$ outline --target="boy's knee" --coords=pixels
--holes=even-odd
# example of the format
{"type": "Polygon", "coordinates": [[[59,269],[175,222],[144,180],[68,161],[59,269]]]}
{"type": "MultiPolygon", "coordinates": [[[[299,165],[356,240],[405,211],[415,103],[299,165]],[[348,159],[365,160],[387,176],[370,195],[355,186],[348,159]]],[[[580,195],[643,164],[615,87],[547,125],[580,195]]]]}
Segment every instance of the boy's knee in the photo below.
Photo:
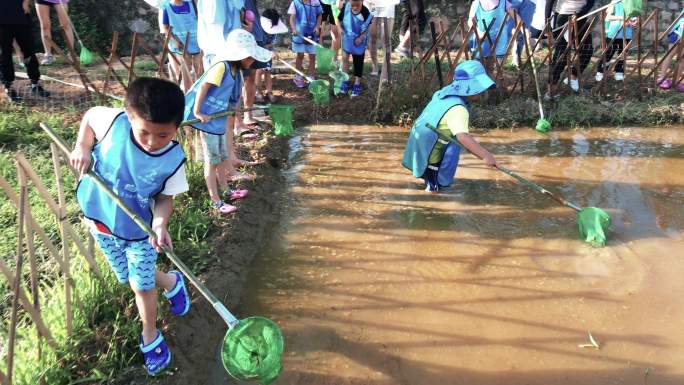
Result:
{"type": "Polygon", "coordinates": [[[129,282],[131,288],[135,294],[144,296],[150,294],[156,287],[156,283],[155,279],[154,274],[150,277],[145,278],[141,277],[132,277],[129,282]]]}

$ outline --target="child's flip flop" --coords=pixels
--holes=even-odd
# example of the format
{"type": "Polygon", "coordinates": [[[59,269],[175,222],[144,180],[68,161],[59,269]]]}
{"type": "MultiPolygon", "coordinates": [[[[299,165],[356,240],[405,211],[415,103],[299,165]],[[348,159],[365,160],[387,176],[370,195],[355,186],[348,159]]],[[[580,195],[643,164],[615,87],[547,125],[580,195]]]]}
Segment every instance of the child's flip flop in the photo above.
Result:
{"type": "Polygon", "coordinates": [[[222,201],[218,201],[211,204],[211,208],[217,210],[219,213],[224,214],[229,214],[233,213],[237,211],[237,207],[233,206],[222,201]]]}
{"type": "Polygon", "coordinates": [[[226,191],[226,195],[228,196],[228,199],[232,201],[244,198],[249,195],[249,191],[245,189],[238,189],[234,190],[228,189],[230,190],[226,191]]]}

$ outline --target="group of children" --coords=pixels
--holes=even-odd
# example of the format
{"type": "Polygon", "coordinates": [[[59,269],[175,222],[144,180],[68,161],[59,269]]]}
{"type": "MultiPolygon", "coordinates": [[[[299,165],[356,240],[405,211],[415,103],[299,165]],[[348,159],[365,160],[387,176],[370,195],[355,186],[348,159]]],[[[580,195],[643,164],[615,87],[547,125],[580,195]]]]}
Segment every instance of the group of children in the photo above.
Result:
{"type": "MultiPolygon", "coordinates": [[[[229,214],[238,210],[228,202],[246,197],[248,190],[230,190],[229,182],[249,179],[248,175],[237,172],[237,167],[250,163],[237,158],[234,140],[240,114],[250,107],[247,79],[266,86],[264,93],[251,92],[252,101],[273,100],[268,73],[272,58],[272,34],[285,32],[286,28],[275,10],[267,10],[260,17],[255,0],[247,0],[237,19],[203,20],[202,15],[208,15],[207,0],[199,7],[189,0],[172,0],[160,6],[160,23],[173,32],[172,51],[179,58],[176,70],[187,74],[193,71],[201,76],[183,92],[180,87],[166,80],[151,78],[138,78],[128,86],[123,110],[103,107],[92,108],[84,115],[70,160],[71,165],[84,175],[91,167],[153,230],[156,236],[150,237],[110,199],[101,191],[89,176],[82,176],[77,189],[77,198],[93,235],[119,281],[131,285],[142,324],[140,346],[148,373],[154,376],[169,365],[171,354],[162,334],[157,328],[157,288],[162,288],[174,315],[181,316],[189,313],[190,301],[182,274],[176,271],[164,273],[156,270],[157,253],[164,247],[172,247],[167,227],[173,207],[173,197],[188,190],[183,149],[174,139],[181,121],[197,119],[190,129],[199,131],[202,141],[205,180],[211,202],[211,209],[220,214],[229,214]],[[215,36],[210,46],[202,37],[209,30],[225,35],[215,36]],[[197,59],[203,50],[205,72],[197,59]],[[185,62],[182,52],[196,57],[185,62]]],[[[497,160],[468,133],[470,120],[468,103],[495,85],[479,61],[469,60],[456,66],[452,83],[436,92],[412,129],[404,154],[403,163],[414,175],[425,179],[427,191],[436,192],[453,182],[461,149],[443,138],[455,138],[467,149],[483,160],[487,166],[497,167],[497,160]]],[[[374,16],[361,0],[350,0],[339,6],[340,12],[335,22],[343,53],[343,67],[347,69],[351,55],[355,78],[351,87],[352,95],[359,95],[364,57],[374,16]]],[[[293,0],[289,13],[298,68],[301,68],[305,54],[309,55],[309,74],[315,67],[315,42],[319,42],[324,10],[318,0],[293,0]]],[[[628,39],[631,32],[619,19],[608,18],[609,23],[618,22],[623,28],[608,28],[614,42],[628,39]]],[[[480,16],[492,11],[497,15],[508,10],[505,3],[494,7],[478,5],[480,16]]],[[[681,39],[682,25],[681,19],[673,32],[675,39],[681,39]]],[[[611,12],[620,13],[620,7],[616,4],[611,12]]],[[[622,46],[611,47],[611,51],[619,52],[622,46]]],[[[305,80],[294,78],[298,86],[305,80]]]]}

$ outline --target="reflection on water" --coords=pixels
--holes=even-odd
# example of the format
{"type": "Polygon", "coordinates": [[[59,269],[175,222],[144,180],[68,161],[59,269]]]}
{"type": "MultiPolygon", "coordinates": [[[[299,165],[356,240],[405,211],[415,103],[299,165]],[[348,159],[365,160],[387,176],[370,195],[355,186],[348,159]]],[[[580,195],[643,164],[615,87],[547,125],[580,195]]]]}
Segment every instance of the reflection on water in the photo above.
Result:
{"type": "Polygon", "coordinates": [[[401,128],[317,126],[291,142],[296,151],[288,175],[291,193],[276,237],[254,266],[241,314],[270,316],[282,326],[287,339],[285,371],[276,384],[545,384],[643,384],[645,368],[651,368],[648,380],[653,384],[684,384],[684,333],[680,325],[684,315],[684,139],[682,127],[592,129],[538,134],[532,130],[494,131],[477,137],[508,167],[581,205],[605,208],[615,221],[606,248],[594,249],[579,240],[574,212],[520,185],[505,175],[486,168],[470,154],[463,157],[454,186],[438,195],[423,193],[421,184],[399,165],[407,131],[401,128]],[[600,351],[581,349],[589,330],[603,345],[600,351]]]}

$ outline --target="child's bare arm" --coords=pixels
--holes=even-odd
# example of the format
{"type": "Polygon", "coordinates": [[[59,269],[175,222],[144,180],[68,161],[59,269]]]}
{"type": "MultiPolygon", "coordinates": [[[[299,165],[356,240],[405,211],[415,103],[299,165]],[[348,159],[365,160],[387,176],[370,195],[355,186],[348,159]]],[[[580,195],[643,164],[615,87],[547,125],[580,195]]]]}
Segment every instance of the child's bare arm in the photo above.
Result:
{"type": "Polygon", "coordinates": [[[152,228],[157,237],[151,238],[150,241],[153,247],[160,251],[162,245],[172,247],[172,241],[167,229],[168,223],[173,210],[173,196],[170,196],[162,194],[158,194],[155,198],[155,202],[153,212],[152,228]]]}
{"type": "Polygon", "coordinates": [[[90,124],[91,108],[83,117],[79,130],[74,150],[71,152],[69,161],[72,167],[78,171],[81,175],[87,172],[91,163],[91,155],[92,149],[95,143],[95,134],[90,124]]]}
{"type": "Polygon", "coordinates": [[[291,31],[292,29],[292,34],[296,36],[298,33],[296,26],[296,16],[295,14],[291,14],[289,19],[290,23],[291,31]]]}
{"type": "Polygon", "coordinates": [[[487,166],[491,167],[495,167],[498,165],[496,160],[491,153],[480,145],[470,134],[466,133],[461,133],[457,135],[458,141],[469,151],[477,157],[481,159],[485,162],[487,166]]]}
{"type": "Polygon", "coordinates": [[[316,26],[314,30],[320,30],[322,27],[322,16],[320,13],[317,17],[317,21],[316,26]]]}
{"type": "Polygon", "coordinates": [[[199,89],[197,91],[195,102],[193,109],[194,114],[202,123],[206,123],[210,120],[208,115],[202,113],[201,108],[206,98],[206,96],[209,90],[213,85],[210,83],[205,81],[204,83],[200,85],[199,89]]]}

